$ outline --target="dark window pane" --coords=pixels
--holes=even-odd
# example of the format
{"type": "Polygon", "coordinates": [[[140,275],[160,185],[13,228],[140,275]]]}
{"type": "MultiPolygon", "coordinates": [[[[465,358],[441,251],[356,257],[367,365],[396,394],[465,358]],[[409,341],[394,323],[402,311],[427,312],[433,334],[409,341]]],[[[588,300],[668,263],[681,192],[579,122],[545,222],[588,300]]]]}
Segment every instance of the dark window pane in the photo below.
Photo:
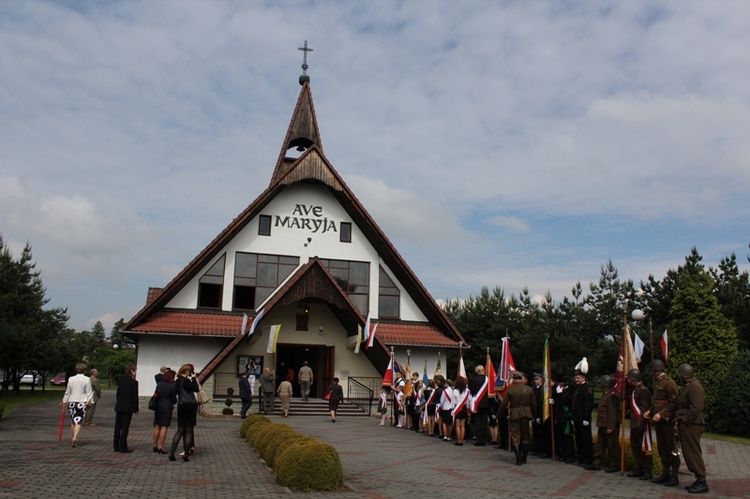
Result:
{"type": "Polygon", "coordinates": [[[382,296],[382,294],[379,298],[379,317],[398,318],[399,316],[399,298],[396,296],[382,296]]]}
{"type": "Polygon", "coordinates": [[[271,216],[267,215],[259,215],[259,227],[258,234],[260,235],[271,236],[271,216]]]}
{"type": "Polygon", "coordinates": [[[234,298],[233,309],[253,309],[255,300],[255,287],[242,286],[236,285],[234,289],[234,298]]]}
{"type": "Polygon", "coordinates": [[[221,255],[223,256],[207,271],[205,275],[223,276],[224,274],[225,255],[221,255]]]}
{"type": "Polygon", "coordinates": [[[235,258],[235,277],[255,277],[256,273],[257,259],[257,255],[248,253],[236,253],[235,258]]]}
{"type": "Polygon", "coordinates": [[[278,266],[274,264],[264,263],[259,263],[258,268],[257,285],[267,287],[275,287],[277,284],[277,270],[278,266]]]}
{"type": "Polygon", "coordinates": [[[361,262],[352,262],[350,269],[350,282],[358,284],[367,284],[369,281],[369,264],[361,262]]]}
{"type": "Polygon", "coordinates": [[[255,303],[254,308],[256,308],[273,292],[274,288],[258,287],[256,289],[255,303]]]}
{"type": "Polygon", "coordinates": [[[282,264],[294,265],[296,267],[299,263],[299,257],[280,256],[282,257],[279,257],[279,263],[282,264]]]}
{"type": "Polygon", "coordinates": [[[199,285],[199,289],[198,306],[205,308],[221,308],[222,285],[218,284],[201,283],[199,285]]]}
{"type": "Polygon", "coordinates": [[[358,295],[350,295],[349,297],[352,302],[362,315],[366,315],[368,310],[367,304],[368,298],[367,300],[367,295],[362,295],[356,294],[358,295]]]}
{"type": "Polygon", "coordinates": [[[341,222],[340,227],[340,242],[351,242],[352,238],[352,224],[349,222],[341,222]]]}

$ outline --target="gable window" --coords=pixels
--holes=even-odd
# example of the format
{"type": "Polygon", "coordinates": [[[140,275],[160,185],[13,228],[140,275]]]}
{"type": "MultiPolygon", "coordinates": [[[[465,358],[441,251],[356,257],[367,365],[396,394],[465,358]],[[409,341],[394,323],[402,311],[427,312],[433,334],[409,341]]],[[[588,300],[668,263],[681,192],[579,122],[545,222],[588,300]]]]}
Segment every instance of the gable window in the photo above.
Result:
{"type": "Polygon", "coordinates": [[[378,318],[400,318],[400,310],[399,306],[400,300],[400,291],[381,266],[379,269],[379,303],[378,318]]]}
{"type": "Polygon", "coordinates": [[[224,254],[213,265],[199,280],[198,307],[203,308],[221,308],[222,302],[225,263],[226,255],[224,254]]]}
{"type": "Polygon", "coordinates": [[[271,229],[272,217],[269,215],[259,215],[259,224],[258,233],[259,235],[270,236],[271,234],[271,229]]]}
{"type": "Polygon", "coordinates": [[[319,259],[320,263],[329,271],[336,281],[339,286],[348,296],[350,300],[363,315],[366,315],[368,311],[369,283],[369,263],[352,261],[319,259]]]}
{"type": "Polygon", "coordinates": [[[244,310],[253,310],[272,293],[284,279],[290,275],[298,265],[299,257],[237,252],[235,257],[233,309],[244,310]]]}
{"type": "Polygon", "coordinates": [[[352,242],[352,222],[340,222],[340,242],[352,242]]]}

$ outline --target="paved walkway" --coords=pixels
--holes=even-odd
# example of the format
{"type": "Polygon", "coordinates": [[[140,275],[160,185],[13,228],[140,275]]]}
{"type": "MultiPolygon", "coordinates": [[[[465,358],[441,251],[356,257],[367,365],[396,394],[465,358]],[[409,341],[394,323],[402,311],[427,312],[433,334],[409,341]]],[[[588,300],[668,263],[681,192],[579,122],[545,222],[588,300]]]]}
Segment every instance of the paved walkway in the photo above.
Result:
{"type": "MultiPolygon", "coordinates": [[[[152,453],[152,413],[146,410],[134,417],[129,439],[133,454],[112,453],[113,412],[114,392],[106,391],[95,416],[96,427],[82,429],[77,448],[70,447],[67,421],[62,445],[57,443],[60,410],[53,402],[19,408],[0,422],[0,498],[62,498],[103,497],[121,498],[146,497],[219,497],[224,498],[273,497],[292,493],[276,484],[272,474],[239,437],[239,419],[199,419],[196,434],[197,451],[189,463],[168,461],[166,456],[152,453]]],[[[344,462],[345,488],[333,494],[294,494],[317,497],[441,497],[461,495],[465,497],[501,497],[670,498],[691,496],[682,487],[693,482],[692,475],[681,473],[679,488],[670,488],[602,472],[588,472],[574,466],[531,458],[528,465],[520,467],[511,464],[511,454],[489,447],[475,447],[468,442],[463,448],[406,430],[378,426],[376,420],[365,418],[339,418],[334,425],[329,419],[291,416],[277,421],[334,445],[344,462]]],[[[712,497],[750,497],[750,447],[704,439],[703,446],[712,497]]]]}

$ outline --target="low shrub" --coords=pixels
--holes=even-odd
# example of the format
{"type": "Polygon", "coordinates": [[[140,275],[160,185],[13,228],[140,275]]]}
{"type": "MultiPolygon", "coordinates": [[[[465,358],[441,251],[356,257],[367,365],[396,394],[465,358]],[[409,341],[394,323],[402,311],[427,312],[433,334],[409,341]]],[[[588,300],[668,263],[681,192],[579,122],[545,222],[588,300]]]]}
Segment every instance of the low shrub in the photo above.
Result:
{"type": "Polygon", "coordinates": [[[275,456],[273,471],[278,483],[295,491],[303,491],[310,492],[335,490],[343,485],[343,469],[339,455],[332,446],[315,440],[300,439],[287,446],[275,456]]]}
{"type": "Polygon", "coordinates": [[[240,429],[240,434],[241,438],[246,439],[248,430],[255,424],[262,422],[270,422],[270,419],[263,415],[259,414],[255,414],[246,417],[242,422],[240,429]]]}
{"type": "MultiPolygon", "coordinates": [[[[633,470],[636,468],[635,461],[632,451],[629,438],[626,438],[625,449],[625,470],[633,470]]],[[[660,459],[655,440],[652,445],[653,447],[652,457],[653,465],[652,472],[654,476],[660,475],[662,471],[662,464],[660,459]]],[[[610,466],[608,454],[605,453],[602,464],[604,466],[610,466]]],[[[619,457],[617,462],[613,464],[619,468],[620,464],[619,457]]],[[[595,445],[597,440],[596,434],[593,438],[595,445]]]]}
{"type": "Polygon", "coordinates": [[[246,440],[250,445],[253,450],[258,454],[258,447],[261,440],[269,431],[273,431],[274,423],[269,422],[267,423],[260,423],[253,426],[252,431],[248,432],[246,440]]]}
{"type": "Polygon", "coordinates": [[[274,467],[276,460],[283,450],[294,443],[301,441],[316,441],[315,439],[306,435],[295,432],[294,433],[282,432],[275,439],[274,443],[269,445],[266,449],[266,456],[265,460],[268,466],[272,468],[274,467]]]}

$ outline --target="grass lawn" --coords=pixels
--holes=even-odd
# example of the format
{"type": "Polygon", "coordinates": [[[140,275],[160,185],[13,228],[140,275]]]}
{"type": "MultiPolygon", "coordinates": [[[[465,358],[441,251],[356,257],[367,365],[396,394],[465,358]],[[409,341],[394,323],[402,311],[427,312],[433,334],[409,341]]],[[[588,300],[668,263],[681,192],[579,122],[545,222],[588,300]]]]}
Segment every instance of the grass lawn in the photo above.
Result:
{"type": "Polygon", "coordinates": [[[30,387],[23,386],[19,395],[13,391],[1,392],[0,399],[0,403],[4,404],[5,408],[3,417],[10,413],[18,407],[25,405],[54,400],[62,400],[65,389],[64,387],[46,387],[43,393],[40,387],[36,387],[32,395],[30,387]]]}
{"type": "Polygon", "coordinates": [[[703,437],[710,439],[712,439],[734,443],[745,445],[750,445],[750,438],[733,435],[728,435],[724,434],[704,432],[703,437]]]}

